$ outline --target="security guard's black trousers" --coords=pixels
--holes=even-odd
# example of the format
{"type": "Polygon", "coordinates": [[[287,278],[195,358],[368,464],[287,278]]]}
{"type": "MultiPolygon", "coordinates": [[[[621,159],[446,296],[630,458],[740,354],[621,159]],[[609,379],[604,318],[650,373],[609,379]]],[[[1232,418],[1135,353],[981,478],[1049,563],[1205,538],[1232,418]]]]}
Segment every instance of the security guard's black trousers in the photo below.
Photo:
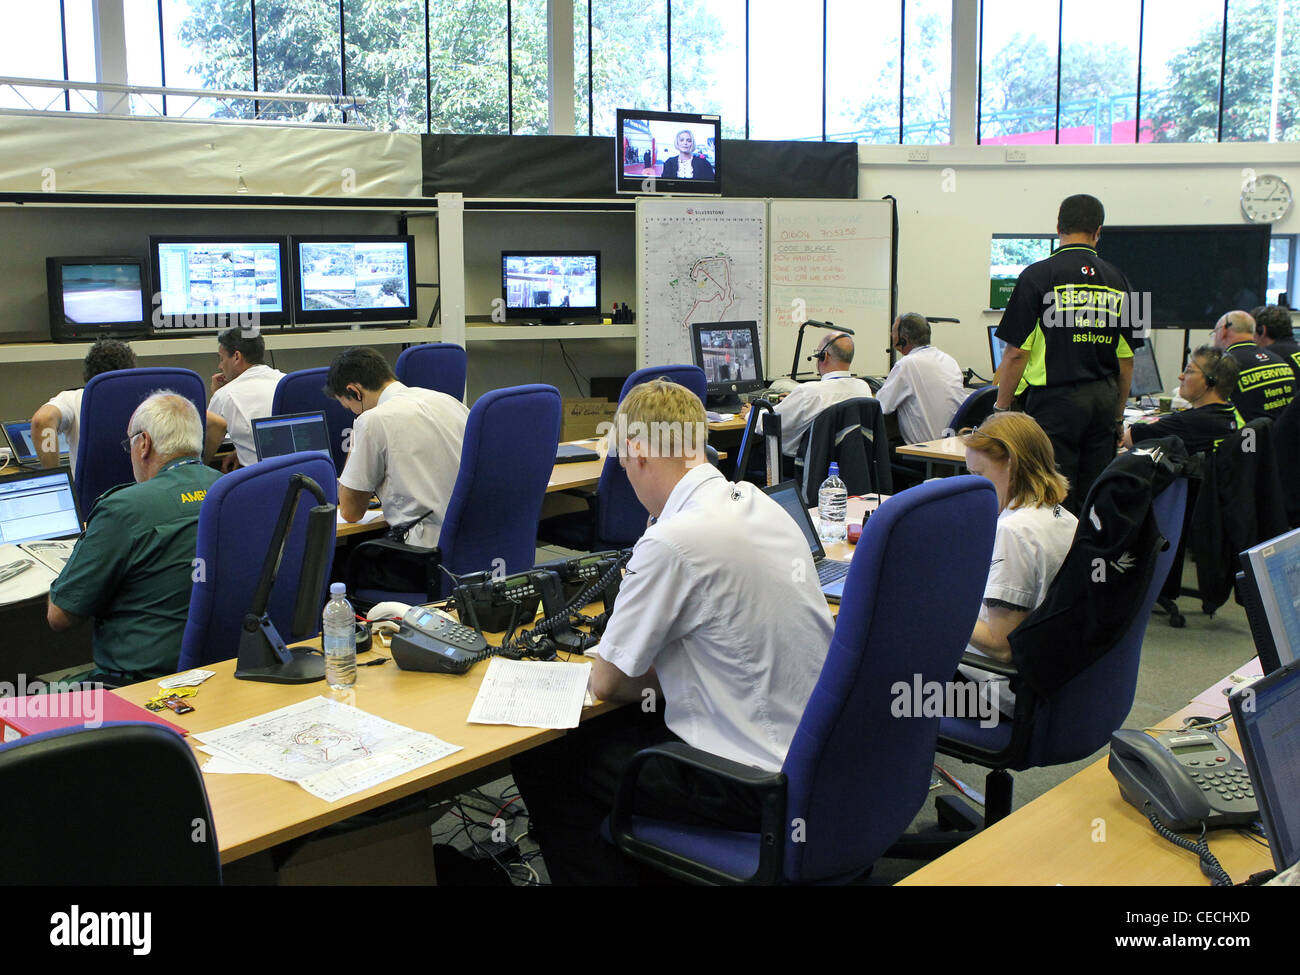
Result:
{"type": "Polygon", "coordinates": [[[1092,485],[1116,455],[1116,413],[1118,402],[1117,384],[1113,378],[1049,387],[1029,387],[1022,396],[1023,409],[1039,423],[1052,442],[1058,469],[1071,483],[1065,506],[1077,515],[1092,485]]]}

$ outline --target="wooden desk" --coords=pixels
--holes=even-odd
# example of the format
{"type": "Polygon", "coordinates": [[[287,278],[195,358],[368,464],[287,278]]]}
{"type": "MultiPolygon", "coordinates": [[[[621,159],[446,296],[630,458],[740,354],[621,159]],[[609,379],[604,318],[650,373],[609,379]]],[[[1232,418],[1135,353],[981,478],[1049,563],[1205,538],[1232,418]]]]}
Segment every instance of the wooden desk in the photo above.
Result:
{"type": "Polygon", "coordinates": [[[965,447],[960,438],[955,436],[926,442],[901,446],[896,449],[896,453],[901,456],[916,457],[926,461],[926,478],[934,476],[935,465],[951,466],[959,469],[965,467],[965,447]]]}
{"type": "MultiPolygon", "coordinates": [[[[1040,885],[1103,886],[1158,885],[1209,886],[1195,855],[1180,849],[1158,836],[1145,817],[1122,798],[1105,756],[1056,787],[901,881],[901,885],[1040,885]]],[[[1235,883],[1273,865],[1269,850],[1232,829],[1218,829],[1207,834],[1207,843],[1235,883]]],[[[1180,727],[1183,717],[1211,712],[1216,717],[1226,711],[1226,699],[1218,688],[1228,683],[1226,678],[1158,726],[1171,729],[1180,727]]],[[[1231,723],[1222,736],[1234,749],[1240,749],[1231,723]]],[[[1244,675],[1251,674],[1250,665],[1237,670],[1244,675]]]]}
{"type": "MultiPolygon", "coordinates": [[[[299,785],[266,775],[218,774],[204,776],[222,862],[233,861],[422,790],[468,778],[513,755],[563,735],[563,731],[468,724],[466,718],[488,664],[482,661],[463,676],[402,672],[391,662],[375,667],[359,667],[357,685],[347,692],[332,692],[323,681],[298,686],[234,680],[234,659],[205,666],[217,674],[204,683],[192,701],[196,711],[185,715],[166,714],[167,719],[191,732],[211,730],[320,695],[342,700],[365,711],[463,747],[455,754],[333,804],[313,797],[299,785]]],[[[140,706],[160,692],[156,682],[150,681],[113,692],[140,706]]],[[[603,704],[584,710],[584,718],[612,709],[615,705],[603,704]]],[[[210,757],[189,738],[200,766],[210,757]]],[[[370,660],[373,654],[362,654],[360,661],[370,660]]]]}

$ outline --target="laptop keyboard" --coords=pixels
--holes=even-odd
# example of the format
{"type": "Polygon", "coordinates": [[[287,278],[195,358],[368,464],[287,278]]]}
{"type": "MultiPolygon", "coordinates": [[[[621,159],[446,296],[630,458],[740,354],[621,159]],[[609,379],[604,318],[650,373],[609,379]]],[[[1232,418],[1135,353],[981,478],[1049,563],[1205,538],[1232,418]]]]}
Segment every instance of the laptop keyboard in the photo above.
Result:
{"type": "Polygon", "coordinates": [[[817,567],[819,582],[823,585],[839,580],[846,575],[849,568],[849,563],[835,561],[828,559],[823,559],[817,562],[817,567]]]}

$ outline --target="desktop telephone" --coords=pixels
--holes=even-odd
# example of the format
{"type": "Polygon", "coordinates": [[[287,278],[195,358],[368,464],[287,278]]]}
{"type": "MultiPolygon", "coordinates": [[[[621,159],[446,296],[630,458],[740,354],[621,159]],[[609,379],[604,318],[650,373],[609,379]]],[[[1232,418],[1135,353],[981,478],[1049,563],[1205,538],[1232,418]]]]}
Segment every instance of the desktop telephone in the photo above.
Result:
{"type": "Polygon", "coordinates": [[[1168,830],[1179,831],[1249,824],[1260,818],[1251,782],[1244,764],[1218,736],[1199,730],[1173,731],[1154,738],[1141,731],[1123,729],[1113,732],[1108,768],[1118,781],[1122,797],[1147,815],[1154,814],[1168,830]]]}
{"type": "Polygon", "coordinates": [[[448,614],[431,606],[416,606],[409,609],[402,617],[399,629],[392,635],[390,647],[393,660],[400,669],[439,673],[464,673],[475,663],[494,652],[480,633],[468,626],[463,625],[448,614]]]}

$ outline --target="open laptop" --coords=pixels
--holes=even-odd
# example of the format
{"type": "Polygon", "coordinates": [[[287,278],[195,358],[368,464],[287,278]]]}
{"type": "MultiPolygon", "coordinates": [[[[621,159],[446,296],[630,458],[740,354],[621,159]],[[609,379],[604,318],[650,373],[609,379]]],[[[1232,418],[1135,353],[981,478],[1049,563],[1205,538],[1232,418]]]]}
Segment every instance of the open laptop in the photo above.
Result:
{"type": "Polygon", "coordinates": [[[827,599],[838,602],[842,596],[844,581],[851,563],[828,559],[808,510],[804,507],[797,482],[790,480],[776,485],[762,488],[763,492],[777,502],[799,526],[808,542],[823,594],[827,599]]]}
{"type": "MultiPolygon", "coordinates": [[[[31,430],[31,424],[30,419],[3,421],[4,436],[12,450],[14,461],[21,465],[29,465],[39,463],[31,430]]],[[[59,449],[59,464],[67,465],[71,448],[64,433],[60,432],[58,437],[59,449]]]]}
{"type": "Polygon", "coordinates": [[[1229,700],[1245,764],[1249,773],[1265,833],[1278,873],[1300,862],[1300,661],[1276,670],[1250,685],[1234,691],[1229,700]]]}
{"type": "Polygon", "coordinates": [[[80,535],[82,528],[70,471],[64,467],[46,470],[23,472],[0,479],[0,544],[8,544],[73,539],[80,535]]]}
{"type": "Polygon", "coordinates": [[[252,420],[253,439],[258,461],[302,451],[313,451],[322,453],[331,458],[328,426],[322,411],[258,418],[252,420]]]}

